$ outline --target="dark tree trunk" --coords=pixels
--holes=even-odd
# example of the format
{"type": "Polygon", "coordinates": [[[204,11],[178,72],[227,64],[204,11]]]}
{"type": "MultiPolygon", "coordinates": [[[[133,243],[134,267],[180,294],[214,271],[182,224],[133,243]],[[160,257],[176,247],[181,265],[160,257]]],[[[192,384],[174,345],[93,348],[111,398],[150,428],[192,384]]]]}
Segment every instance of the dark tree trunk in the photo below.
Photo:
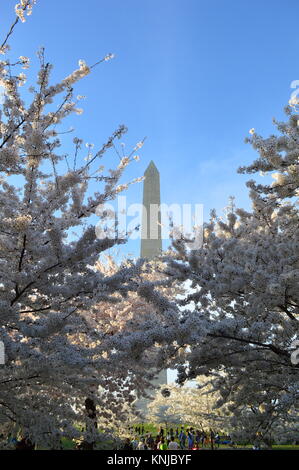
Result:
{"type": "Polygon", "coordinates": [[[85,407],[88,418],[93,421],[93,425],[96,430],[97,428],[97,418],[96,407],[94,401],[90,398],[86,398],[85,403],[85,407]]]}
{"type": "Polygon", "coordinates": [[[28,438],[22,438],[16,445],[16,450],[34,450],[35,448],[35,444],[31,442],[32,441],[28,438]]]}
{"type": "MultiPolygon", "coordinates": [[[[93,431],[93,430],[98,428],[96,406],[94,402],[91,398],[87,397],[85,401],[85,408],[87,417],[86,424],[86,431],[93,431]]],[[[81,448],[85,450],[93,450],[95,444],[94,442],[90,442],[82,441],[84,442],[80,445],[82,446],[81,448]]]]}

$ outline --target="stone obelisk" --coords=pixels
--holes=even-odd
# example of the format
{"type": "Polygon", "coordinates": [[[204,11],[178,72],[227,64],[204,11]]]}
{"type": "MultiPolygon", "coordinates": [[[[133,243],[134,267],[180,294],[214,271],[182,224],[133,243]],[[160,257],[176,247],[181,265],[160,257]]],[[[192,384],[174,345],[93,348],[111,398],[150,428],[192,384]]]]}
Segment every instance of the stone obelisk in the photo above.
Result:
{"type": "MultiPolygon", "coordinates": [[[[161,253],[162,249],[161,224],[161,217],[160,206],[161,202],[160,193],[160,177],[159,172],[152,160],[144,173],[145,178],[143,186],[143,208],[141,234],[141,250],[140,257],[152,260],[161,253]]],[[[152,382],[153,385],[158,388],[161,385],[167,384],[167,370],[162,370],[152,382]]],[[[149,400],[147,399],[139,399],[137,407],[145,416],[147,407],[149,400]]],[[[151,395],[153,395],[154,391],[155,390],[147,392],[151,395]]]]}
{"type": "Polygon", "coordinates": [[[161,217],[160,206],[161,202],[160,193],[160,175],[153,161],[151,161],[144,174],[145,178],[143,188],[143,207],[142,220],[141,243],[141,251],[140,256],[143,258],[152,259],[159,255],[162,250],[161,227],[161,217]]]}

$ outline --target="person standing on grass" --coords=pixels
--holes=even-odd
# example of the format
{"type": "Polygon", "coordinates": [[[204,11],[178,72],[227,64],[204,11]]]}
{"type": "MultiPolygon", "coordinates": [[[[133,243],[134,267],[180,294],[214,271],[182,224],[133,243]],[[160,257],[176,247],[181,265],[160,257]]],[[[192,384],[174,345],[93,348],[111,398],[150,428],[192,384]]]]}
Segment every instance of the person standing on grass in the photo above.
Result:
{"type": "Polygon", "coordinates": [[[199,447],[201,435],[199,430],[196,430],[195,439],[195,441],[197,445],[197,447],[199,447]]]}
{"type": "Polygon", "coordinates": [[[149,434],[146,440],[146,442],[148,449],[153,449],[154,445],[154,440],[151,434],[149,434]]]}
{"type": "Polygon", "coordinates": [[[194,436],[191,430],[191,428],[188,432],[188,449],[191,450],[193,449],[194,441],[194,436]]]}
{"type": "Polygon", "coordinates": [[[174,436],[173,435],[170,441],[168,446],[168,450],[178,450],[179,448],[179,447],[178,443],[174,440],[174,436]]]}
{"type": "Polygon", "coordinates": [[[135,436],[133,440],[131,442],[133,449],[134,450],[136,450],[138,445],[138,440],[136,436],[135,436]]]}
{"type": "Polygon", "coordinates": [[[180,434],[180,440],[181,448],[184,449],[186,448],[186,444],[187,436],[184,430],[183,428],[180,434]]]}
{"type": "Polygon", "coordinates": [[[145,440],[142,436],[138,444],[137,449],[138,450],[147,450],[147,446],[146,445],[145,440]]]}
{"type": "Polygon", "coordinates": [[[164,438],[162,437],[160,441],[158,450],[167,450],[167,443],[166,443],[164,438]]]}
{"type": "Polygon", "coordinates": [[[132,443],[131,443],[129,438],[126,438],[122,449],[121,450],[130,451],[134,450],[133,449],[132,443]]]}
{"type": "Polygon", "coordinates": [[[183,428],[182,428],[180,433],[179,436],[180,447],[181,449],[185,449],[186,435],[183,428]]]}
{"type": "Polygon", "coordinates": [[[160,442],[160,435],[158,434],[155,439],[154,442],[153,446],[153,450],[159,450],[158,446],[160,442]]]}

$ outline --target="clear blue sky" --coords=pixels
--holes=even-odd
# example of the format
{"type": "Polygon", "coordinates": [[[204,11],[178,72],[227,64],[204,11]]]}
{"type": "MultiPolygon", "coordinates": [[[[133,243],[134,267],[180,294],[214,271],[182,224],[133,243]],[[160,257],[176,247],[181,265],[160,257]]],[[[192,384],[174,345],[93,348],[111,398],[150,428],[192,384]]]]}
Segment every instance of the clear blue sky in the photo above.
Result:
{"type": "MultiPolygon", "coordinates": [[[[161,175],[163,201],[167,203],[204,203],[206,218],[211,208],[219,210],[225,206],[230,195],[235,195],[238,205],[248,207],[247,190],[244,183],[248,177],[235,174],[237,167],[250,162],[256,155],[243,141],[252,127],[265,136],[273,132],[272,117],[283,117],[282,109],[289,99],[291,81],[299,78],[299,44],[298,17],[299,9],[297,0],[215,0],[85,0],[39,0],[27,23],[19,25],[11,43],[15,55],[26,55],[35,60],[35,52],[42,44],[46,49],[47,59],[55,64],[54,80],[63,78],[77,66],[78,59],[83,58],[91,65],[110,51],[116,54],[116,59],[102,65],[76,87],[76,93],[88,96],[83,103],[84,115],[71,118],[77,135],[99,146],[121,122],[130,128],[125,141],[129,147],[147,135],[146,145],[140,153],[141,161],[128,168],[127,179],[141,175],[151,159],[155,161],[161,175]]],[[[13,17],[11,9],[17,0],[7,0],[0,8],[0,26],[2,34],[13,17]]],[[[130,202],[141,202],[142,185],[128,190],[127,196],[130,202]]],[[[137,251],[137,243],[129,248],[137,251]]]]}

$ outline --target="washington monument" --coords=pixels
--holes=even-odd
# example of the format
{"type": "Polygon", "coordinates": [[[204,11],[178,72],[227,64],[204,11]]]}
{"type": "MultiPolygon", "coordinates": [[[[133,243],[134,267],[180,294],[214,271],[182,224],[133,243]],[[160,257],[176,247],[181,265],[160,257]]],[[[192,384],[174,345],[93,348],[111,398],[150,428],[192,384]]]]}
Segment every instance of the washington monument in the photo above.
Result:
{"type": "MultiPolygon", "coordinates": [[[[161,254],[162,250],[161,225],[161,217],[160,206],[161,202],[160,197],[160,175],[153,161],[151,161],[144,174],[145,178],[143,188],[143,206],[141,238],[141,249],[140,256],[150,260],[161,254]]],[[[167,384],[167,370],[162,370],[158,375],[151,383],[157,388],[161,385],[167,384]]],[[[145,399],[140,399],[138,403],[137,407],[145,413],[149,400],[145,399]]],[[[153,394],[153,391],[149,391],[148,394],[153,394]]]]}
{"type": "Polygon", "coordinates": [[[151,161],[144,174],[145,178],[143,189],[143,210],[142,219],[141,242],[141,249],[140,256],[143,258],[152,259],[161,254],[162,249],[161,228],[161,217],[160,206],[161,202],[160,195],[160,175],[153,161],[151,161]]]}

